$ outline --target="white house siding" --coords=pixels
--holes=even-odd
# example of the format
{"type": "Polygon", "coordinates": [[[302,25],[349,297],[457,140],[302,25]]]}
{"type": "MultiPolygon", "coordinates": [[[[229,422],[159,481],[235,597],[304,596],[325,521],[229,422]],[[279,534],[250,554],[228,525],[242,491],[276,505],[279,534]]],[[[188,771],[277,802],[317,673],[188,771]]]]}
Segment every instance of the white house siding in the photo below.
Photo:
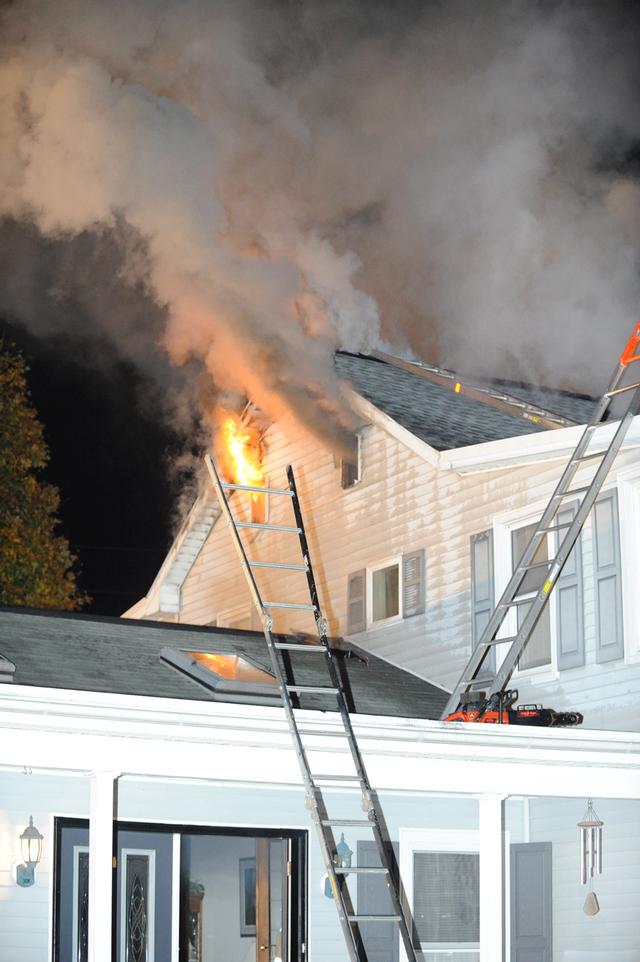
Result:
{"type": "MultiPolygon", "coordinates": [[[[469,537],[518,512],[541,511],[556,484],[564,462],[555,461],[461,476],[434,467],[378,426],[365,428],[362,440],[362,481],[347,491],[341,489],[339,467],[330,452],[292,425],[272,426],[266,435],[268,479],[274,487],[284,482],[286,464],[294,464],[317,579],[331,634],[346,635],[347,575],[421,548],[426,548],[426,612],[352,637],[355,642],[396,664],[449,689],[455,683],[470,653],[471,637],[469,537]]],[[[585,713],[585,725],[612,729],[638,728],[640,712],[634,705],[640,692],[640,661],[629,659],[598,665],[595,661],[595,615],[591,571],[591,526],[588,522],[583,534],[585,597],[585,665],[579,668],[513,678],[525,700],[543,700],[557,709],[576,708],[585,713]]],[[[207,625],[231,609],[245,611],[249,628],[250,600],[226,524],[217,522],[183,585],[180,621],[207,625]]],[[[259,560],[297,560],[297,545],[294,536],[263,532],[248,537],[249,554],[259,560]]],[[[303,575],[260,571],[260,584],[266,600],[307,602],[303,575]]],[[[314,626],[306,614],[275,612],[274,623],[276,630],[309,630],[314,626]]],[[[291,522],[289,499],[270,497],[270,520],[277,523],[291,522]]],[[[607,484],[615,486],[618,471],[640,461],[637,451],[621,454],[607,484]]],[[[628,623],[627,649],[637,655],[640,645],[637,621],[628,623]]],[[[232,500],[239,517],[246,517],[246,496],[236,494],[232,500]]],[[[621,498],[621,528],[638,522],[625,516],[626,504],[621,498]]],[[[496,550],[497,596],[500,588],[499,558],[496,550]]],[[[623,568],[636,559],[623,556],[623,568]]],[[[624,604],[631,604],[628,584],[624,604]]]]}
{"type": "Polygon", "coordinates": [[[508,801],[506,825],[511,841],[550,842],[552,846],[553,926],[553,960],[557,962],[581,957],[566,954],[572,952],[585,952],[585,959],[639,961],[640,953],[640,802],[594,798],[594,808],[603,822],[603,874],[594,878],[593,887],[600,905],[600,912],[595,916],[587,916],[582,909],[589,887],[581,884],[579,878],[580,854],[577,823],[584,815],[587,803],[570,799],[531,798],[525,807],[522,801],[508,801]]]}
{"type": "Polygon", "coordinates": [[[50,776],[33,773],[25,772],[0,771],[0,962],[45,962],[49,959],[50,933],[50,895],[52,880],[54,836],[53,831],[53,814],[87,817],[89,812],[89,781],[78,777],[50,776]],[[16,864],[22,861],[19,836],[28,823],[30,814],[44,838],[42,860],[36,871],[36,883],[30,888],[19,888],[16,883],[16,864]]]}

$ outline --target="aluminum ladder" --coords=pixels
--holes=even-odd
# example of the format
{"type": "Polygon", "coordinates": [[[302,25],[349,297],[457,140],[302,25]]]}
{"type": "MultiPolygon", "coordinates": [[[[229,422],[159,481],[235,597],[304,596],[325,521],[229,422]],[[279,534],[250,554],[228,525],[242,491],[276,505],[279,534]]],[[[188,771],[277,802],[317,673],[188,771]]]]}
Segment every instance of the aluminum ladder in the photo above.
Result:
{"type": "Polygon", "coordinates": [[[409,962],[418,962],[414,940],[414,925],[401,893],[401,885],[395,856],[387,834],[380,804],[370,783],[352,725],[335,651],[329,645],[327,636],[328,626],[322,614],[292,467],[287,467],[288,486],[283,489],[237,484],[223,481],[211,456],[206,454],[205,462],[230,531],[255,606],[260,618],[304,784],[306,803],[317,831],[324,862],[351,962],[368,962],[360,926],[369,922],[385,922],[398,925],[409,962]],[[305,693],[325,695],[336,702],[354,769],[352,775],[312,773],[303,739],[304,732],[297,723],[293,698],[305,693]],[[236,520],[231,510],[227,493],[242,492],[287,498],[291,501],[295,522],[292,526],[236,520]],[[298,536],[301,558],[299,563],[256,561],[248,558],[239,530],[244,528],[276,531],[298,536]],[[333,829],[349,826],[371,830],[380,861],[380,867],[341,867],[335,864],[336,844],[333,829]],[[263,600],[253,572],[260,567],[305,573],[310,602],[305,604],[263,600]],[[389,892],[391,915],[360,915],[354,909],[346,878],[366,873],[383,875],[389,892]],[[289,609],[309,612],[314,618],[318,636],[318,644],[304,644],[277,640],[272,633],[271,609],[289,609]],[[282,652],[324,658],[329,685],[320,687],[289,684],[282,652]],[[320,785],[343,783],[359,786],[364,817],[359,819],[329,816],[320,785]]]}
{"type": "Polygon", "coordinates": [[[485,691],[488,698],[505,689],[547,603],[553,588],[566,562],[622,444],[633,419],[640,411],[640,382],[621,385],[629,364],[640,360],[640,322],[635,328],[619,359],[609,385],[596,407],[510,579],[454,689],[443,713],[443,719],[457,709],[465,692],[485,691]],[[613,399],[628,392],[627,405],[609,446],[590,452],[589,446],[613,399]],[[499,632],[508,614],[522,605],[530,606],[516,634],[509,637],[498,637],[499,632]],[[499,646],[508,646],[503,662],[495,672],[482,672],[483,664],[492,648],[499,646]],[[528,573],[534,569],[544,573],[547,568],[545,580],[533,599],[531,591],[522,592],[523,583],[528,573]],[[556,534],[556,554],[547,560],[536,561],[535,556],[544,539],[552,532],[556,534]],[[578,499],[577,511],[571,521],[561,522],[555,517],[569,498],[578,499]],[[578,487],[571,487],[578,469],[586,465],[596,470],[589,484],[578,487]]]}

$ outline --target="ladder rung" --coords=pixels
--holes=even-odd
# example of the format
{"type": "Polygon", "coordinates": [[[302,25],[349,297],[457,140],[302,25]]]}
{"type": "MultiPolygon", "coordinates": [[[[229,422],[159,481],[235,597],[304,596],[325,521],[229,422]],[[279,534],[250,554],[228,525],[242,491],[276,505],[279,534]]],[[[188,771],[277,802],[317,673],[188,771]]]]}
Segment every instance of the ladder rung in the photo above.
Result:
{"type": "Polygon", "coordinates": [[[534,599],[533,595],[525,597],[521,596],[516,596],[510,601],[504,602],[499,605],[500,608],[506,608],[531,604],[534,599]]]}
{"type": "Polygon", "coordinates": [[[261,605],[265,608],[277,608],[295,610],[302,610],[315,611],[318,609],[315,605],[292,603],[263,601],[261,605]]]}
{"type": "Polygon", "coordinates": [[[309,570],[307,564],[298,564],[273,562],[255,561],[249,560],[248,564],[252,568],[271,568],[306,572],[309,570]]]}
{"type": "Polygon", "coordinates": [[[355,775],[321,774],[313,774],[312,777],[314,781],[321,780],[325,781],[327,780],[345,782],[359,782],[360,780],[359,776],[355,775]]]}
{"type": "Polygon", "coordinates": [[[639,382],[621,387],[605,393],[604,397],[612,397],[618,394],[626,392],[634,389],[640,387],[640,382],[639,382]]]}
{"type": "Polygon", "coordinates": [[[528,565],[521,566],[521,565],[518,566],[517,571],[524,572],[550,566],[553,562],[553,559],[548,559],[543,561],[532,563],[528,565]]]}
{"type": "Polygon", "coordinates": [[[332,827],[367,827],[371,828],[375,827],[375,823],[367,819],[324,819],[320,822],[323,826],[332,827]]]}
{"type": "Polygon", "coordinates": [[[382,867],[364,867],[357,866],[359,867],[342,868],[344,867],[335,867],[334,870],[335,874],[389,874],[389,869],[382,867]]]}
{"type": "Polygon", "coordinates": [[[314,686],[286,685],[286,690],[290,692],[312,694],[310,693],[329,694],[338,694],[339,689],[330,687],[314,686]]]}
{"type": "Polygon", "coordinates": [[[570,522],[565,522],[542,529],[538,529],[535,534],[542,533],[549,533],[562,530],[567,529],[571,527],[574,521],[570,522]]]}
{"type": "Polygon", "coordinates": [[[500,644],[506,644],[514,641],[517,636],[511,636],[507,637],[500,637],[494,638],[488,641],[483,642],[482,644],[488,646],[486,647],[493,646],[500,644]]]}
{"type": "Polygon", "coordinates": [[[361,915],[347,915],[349,922],[366,922],[383,921],[396,923],[401,921],[402,917],[399,915],[361,915]]]}
{"type": "Polygon", "coordinates": [[[297,651],[304,652],[326,652],[327,650],[323,644],[306,644],[282,642],[274,642],[274,647],[279,650],[297,651]]]}
{"type": "Polygon", "coordinates": [[[343,738],[350,738],[349,734],[344,730],[314,729],[309,729],[299,728],[298,733],[302,736],[332,737],[343,738]]]}
{"type": "Polygon", "coordinates": [[[247,522],[234,521],[235,527],[238,528],[243,528],[260,529],[299,534],[302,530],[298,527],[270,524],[267,523],[247,522]]]}
{"type": "Polygon", "coordinates": [[[473,686],[490,684],[494,682],[496,676],[493,674],[482,674],[476,676],[472,678],[465,678],[463,684],[466,685],[471,685],[473,686]]]}
{"type": "Polygon", "coordinates": [[[567,490],[561,493],[556,496],[558,498],[567,498],[576,495],[584,493],[590,490],[591,485],[587,485],[581,487],[567,490]]]}
{"type": "Polygon", "coordinates": [[[221,482],[221,487],[225,489],[257,493],[272,494],[293,497],[293,492],[288,489],[279,489],[267,487],[253,486],[231,483],[225,482],[221,482]]]}
{"type": "Polygon", "coordinates": [[[595,452],[592,452],[574,459],[577,462],[588,461],[597,458],[601,458],[607,453],[607,449],[595,452]]]}

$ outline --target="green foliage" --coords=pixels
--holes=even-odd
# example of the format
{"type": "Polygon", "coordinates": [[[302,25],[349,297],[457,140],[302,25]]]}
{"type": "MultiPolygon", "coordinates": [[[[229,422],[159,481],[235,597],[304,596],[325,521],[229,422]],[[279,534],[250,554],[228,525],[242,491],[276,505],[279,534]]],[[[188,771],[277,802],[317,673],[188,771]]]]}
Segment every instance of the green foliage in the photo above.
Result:
{"type": "Polygon", "coordinates": [[[48,461],[48,452],[42,429],[30,400],[26,376],[26,366],[22,357],[9,351],[0,339],[0,604],[60,609],[77,609],[88,600],[78,592],[73,567],[75,559],[70,552],[67,540],[57,533],[58,522],[59,494],[55,487],[42,481],[38,474],[48,461]]]}

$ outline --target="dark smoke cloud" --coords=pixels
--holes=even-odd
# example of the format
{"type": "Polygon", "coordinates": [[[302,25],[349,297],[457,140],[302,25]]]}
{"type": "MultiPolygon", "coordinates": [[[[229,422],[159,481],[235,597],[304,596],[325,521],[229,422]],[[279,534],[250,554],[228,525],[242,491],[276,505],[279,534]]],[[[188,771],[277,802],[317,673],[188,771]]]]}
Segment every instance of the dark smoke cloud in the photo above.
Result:
{"type": "MultiPolygon", "coordinates": [[[[2,12],[0,139],[0,212],[7,220],[0,243],[13,250],[12,275],[3,285],[0,305],[37,327],[70,323],[60,305],[74,293],[121,351],[161,379],[168,378],[164,355],[176,366],[196,363],[219,392],[249,396],[274,417],[288,410],[338,448],[353,426],[332,368],[335,347],[358,351],[388,345],[452,367],[592,388],[591,381],[610,362],[637,312],[640,191],[631,160],[639,140],[637,26],[631,5],[450,0],[433,4],[203,2],[22,0],[2,12]]],[[[190,404],[204,382],[190,368],[181,385],[190,404]]]]}

